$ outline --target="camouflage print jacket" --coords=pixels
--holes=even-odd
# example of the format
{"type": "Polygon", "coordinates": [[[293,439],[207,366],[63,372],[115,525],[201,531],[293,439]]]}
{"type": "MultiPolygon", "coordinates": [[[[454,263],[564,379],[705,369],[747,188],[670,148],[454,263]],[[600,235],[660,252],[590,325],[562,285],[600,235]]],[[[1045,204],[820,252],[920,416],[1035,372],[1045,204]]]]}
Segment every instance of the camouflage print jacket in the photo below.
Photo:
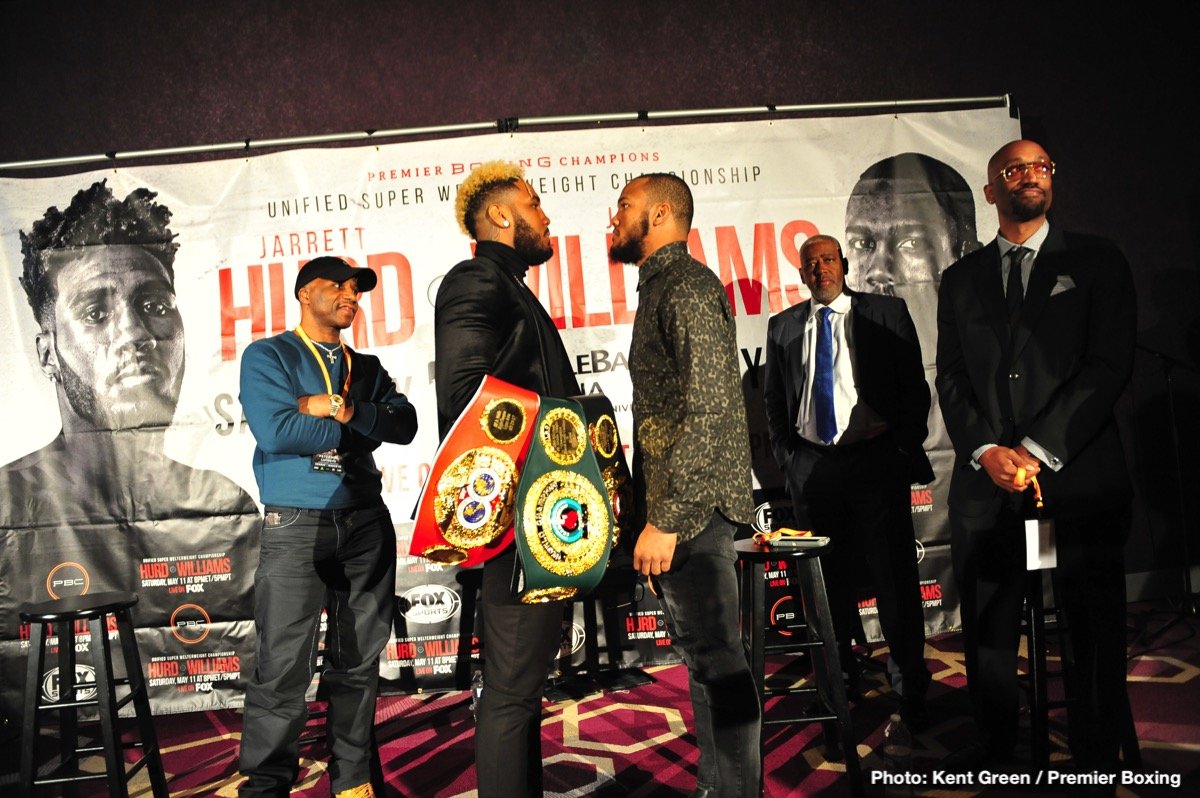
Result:
{"type": "Polygon", "coordinates": [[[736,332],[726,291],[715,274],[688,254],[685,241],[663,246],[639,266],[639,304],[633,328],[629,361],[632,382],[635,437],[635,471],[648,521],[664,531],[677,533],[680,542],[694,538],[702,531],[717,508],[731,521],[749,524],[753,510],[748,431],[737,356],[736,332]]]}

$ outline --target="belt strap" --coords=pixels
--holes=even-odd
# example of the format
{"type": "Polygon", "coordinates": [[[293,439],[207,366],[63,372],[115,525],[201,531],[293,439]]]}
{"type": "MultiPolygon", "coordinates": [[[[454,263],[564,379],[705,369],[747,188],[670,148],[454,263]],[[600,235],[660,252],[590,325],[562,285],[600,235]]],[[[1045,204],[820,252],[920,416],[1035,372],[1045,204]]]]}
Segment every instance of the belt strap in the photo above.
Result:
{"type": "Polygon", "coordinates": [[[612,547],[617,548],[623,544],[631,551],[635,532],[632,527],[637,516],[635,509],[636,496],[630,471],[615,419],[615,414],[611,401],[603,394],[587,394],[570,398],[581,406],[587,424],[588,434],[614,514],[615,524],[612,547]]]}

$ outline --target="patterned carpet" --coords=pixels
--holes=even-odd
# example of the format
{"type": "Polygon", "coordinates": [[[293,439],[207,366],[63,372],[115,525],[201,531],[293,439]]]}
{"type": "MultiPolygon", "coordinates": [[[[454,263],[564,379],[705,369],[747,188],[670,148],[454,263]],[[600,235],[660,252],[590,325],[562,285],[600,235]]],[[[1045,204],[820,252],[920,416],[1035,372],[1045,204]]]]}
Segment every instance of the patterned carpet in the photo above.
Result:
{"type": "MultiPolygon", "coordinates": [[[[632,690],[546,703],[543,727],[546,796],[577,797],[588,796],[686,796],[694,785],[696,756],[684,669],[676,665],[648,669],[655,682],[632,690]]],[[[1144,761],[1143,779],[1165,781],[1178,776],[1180,786],[1140,785],[1119,788],[1119,796],[1200,795],[1200,640],[1195,633],[1198,621],[1192,617],[1156,635],[1173,617],[1168,606],[1135,605],[1130,608],[1130,693],[1144,761]]],[[[383,769],[392,795],[425,798],[469,798],[475,795],[472,743],[473,727],[469,692],[382,697],[377,719],[383,769]]],[[[230,710],[156,718],[172,796],[236,796],[236,759],[242,716],[230,710]]],[[[942,757],[971,733],[958,634],[931,638],[925,652],[937,679],[930,693],[931,727],[916,736],[912,770],[931,780],[942,757]]],[[[764,738],[767,797],[850,795],[843,764],[824,760],[820,726],[768,728],[764,738]]],[[[873,650],[875,667],[865,672],[864,694],[851,710],[869,796],[885,794],[881,785],[870,786],[871,773],[884,767],[877,754],[888,715],[897,706],[881,668],[886,648],[873,650]]],[[[1062,795],[1062,790],[1026,787],[1002,789],[977,785],[954,787],[928,784],[907,794],[953,798],[986,795],[1062,795]]],[[[294,795],[329,796],[322,755],[322,742],[305,746],[302,778],[294,795]]],[[[1052,767],[1066,762],[1065,717],[1058,711],[1051,718],[1052,767]]],[[[0,773],[0,795],[16,794],[16,758],[14,747],[0,773]]],[[[148,797],[148,784],[139,775],[133,794],[148,797]]],[[[792,663],[775,661],[769,667],[786,675],[792,663]]],[[[773,702],[767,712],[780,710],[773,702]]]]}

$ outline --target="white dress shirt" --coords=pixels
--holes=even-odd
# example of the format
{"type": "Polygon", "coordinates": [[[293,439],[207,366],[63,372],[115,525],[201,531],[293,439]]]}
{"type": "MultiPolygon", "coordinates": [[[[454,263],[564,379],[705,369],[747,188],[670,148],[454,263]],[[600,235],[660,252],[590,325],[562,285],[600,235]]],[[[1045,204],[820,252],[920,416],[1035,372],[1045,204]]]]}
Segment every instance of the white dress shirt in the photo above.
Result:
{"type": "MultiPolygon", "coordinates": [[[[827,305],[832,311],[830,318],[833,344],[834,402],[837,432],[832,444],[847,444],[873,437],[887,427],[876,413],[859,401],[854,343],[850,315],[852,306],[851,297],[843,292],[827,305]]],[[[825,444],[818,433],[813,387],[816,369],[816,349],[821,309],[826,306],[814,300],[803,333],[802,348],[806,370],[803,395],[800,402],[796,429],[805,440],[821,445],[825,444]]]]}

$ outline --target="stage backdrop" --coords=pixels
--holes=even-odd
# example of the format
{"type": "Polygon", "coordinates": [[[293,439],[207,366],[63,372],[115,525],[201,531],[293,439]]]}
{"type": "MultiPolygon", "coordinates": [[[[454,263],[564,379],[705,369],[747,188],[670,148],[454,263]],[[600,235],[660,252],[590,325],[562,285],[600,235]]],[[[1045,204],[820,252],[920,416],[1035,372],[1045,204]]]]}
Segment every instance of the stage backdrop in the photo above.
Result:
{"type": "MultiPolygon", "coordinates": [[[[905,296],[917,321],[931,382],[937,274],[974,241],[976,218],[990,239],[994,223],[980,192],[989,154],[1020,131],[1004,108],[958,112],[502,134],[340,149],[304,150],[187,165],[128,167],[46,179],[0,180],[0,353],[9,421],[0,440],[0,579],[0,667],[4,705],[16,715],[29,636],[16,617],[20,604],[115,589],[138,591],[139,641],[157,712],[236,705],[253,666],[252,581],[257,555],[256,490],[250,466],[253,443],[238,402],[238,356],[251,341],[295,327],[300,313],[291,291],[297,269],[310,258],[331,253],[376,271],[380,279],[346,338],[353,347],[378,355],[418,411],[421,429],[411,446],[385,446],[375,453],[400,536],[397,637],[380,666],[388,682],[410,689],[450,686],[464,596],[453,571],[407,557],[408,520],[437,444],[433,370],[433,300],[442,274],[472,251],[453,218],[455,187],[474,164],[499,157],[523,162],[551,220],[556,255],[527,279],[559,327],[583,387],[611,397],[625,441],[630,441],[629,335],[637,303],[635,268],[608,262],[608,220],[624,182],[650,170],[677,173],[691,185],[697,203],[690,251],[721,276],[737,319],[761,526],[779,524],[789,512],[766,439],[761,402],[763,344],[768,316],[808,297],[797,273],[798,247],[813,233],[830,233],[846,243],[851,286],[905,296]],[[136,288],[122,271],[96,264],[55,287],[75,294],[74,305],[36,321],[26,291],[21,236],[52,207],[67,208],[76,193],[102,181],[118,201],[142,188],[158,196],[135,201],[165,206],[174,238],[173,287],[136,288]],[[140,323],[168,328],[158,338],[159,361],[139,372],[115,347],[96,344],[96,325],[142,314],[140,323]],[[148,375],[162,421],[104,403],[130,373],[148,375]],[[106,432],[65,434],[90,425],[106,432]]],[[[936,410],[928,443],[939,479],[911,491],[929,632],[958,623],[950,582],[944,500],[950,457],[936,410]]],[[[630,663],[660,660],[669,653],[660,615],[649,597],[624,609],[618,634],[630,663]]],[[[876,637],[870,598],[863,596],[867,635],[876,637]]],[[[567,648],[581,643],[577,620],[567,648]]],[[[41,680],[54,693],[55,673],[41,680]]]]}

